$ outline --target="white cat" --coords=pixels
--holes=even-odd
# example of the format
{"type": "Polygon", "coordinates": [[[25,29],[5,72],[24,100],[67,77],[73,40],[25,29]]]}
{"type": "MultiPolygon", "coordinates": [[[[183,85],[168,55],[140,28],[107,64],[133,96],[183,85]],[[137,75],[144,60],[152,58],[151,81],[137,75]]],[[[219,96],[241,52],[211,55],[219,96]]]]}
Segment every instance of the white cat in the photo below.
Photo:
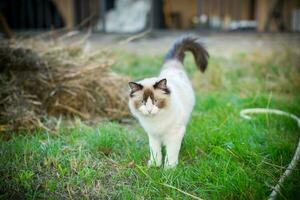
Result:
{"type": "Polygon", "coordinates": [[[137,118],[144,129],[147,133],[149,138],[150,152],[150,159],[147,166],[162,166],[162,146],[166,146],[166,154],[164,164],[164,168],[174,168],[178,163],[178,157],[182,141],[186,128],[188,122],[195,103],[195,98],[192,86],[183,67],[183,62],[186,51],[192,51],[197,65],[203,73],[207,66],[208,53],[199,41],[195,36],[188,35],[182,37],[177,40],[167,54],[160,73],[158,77],[147,78],[137,82],[129,82],[130,91],[129,106],[131,113],[137,118]]]}

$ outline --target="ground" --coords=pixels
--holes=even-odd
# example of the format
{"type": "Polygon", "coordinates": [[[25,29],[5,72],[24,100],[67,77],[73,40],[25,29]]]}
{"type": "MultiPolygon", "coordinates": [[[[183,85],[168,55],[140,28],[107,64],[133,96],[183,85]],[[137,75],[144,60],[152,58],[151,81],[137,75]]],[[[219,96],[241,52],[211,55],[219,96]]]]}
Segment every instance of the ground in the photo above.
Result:
{"type": "MultiPolygon", "coordinates": [[[[299,36],[294,34],[275,35],[265,34],[205,34],[201,35],[211,54],[208,70],[203,74],[196,70],[191,54],[186,58],[185,66],[196,92],[197,102],[187,129],[180,154],[180,162],[178,168],[171,170],[165,170],[161,168],[148,168],[146,165],[149,154],[146,134],[135,120],[129,119],[124,123],[104,121],[93,127],[87,126],[78,119],[72,128],[62,125],[57,133],[50,133],[43,131],[11,133],[9,137],[1,134],[0,153],[0,171],[1,199],[12,199],[137,199],[191,199],[195,198],[210,199],[266,199],[292,157],[299,137],[299,131],[295,122],[287,118],[268,115],[253,116],[253,120],[247,121],[239,117],[239,111],[244,108],[263,107],[280,109],[300,116],[299,93],[300,86],[299,43],[299,36]]],[[[86,48],[87,52],[100,48],[107,48],[112,51],[116,62],[112,70],[130,76],[134,80],[157,75],[165,53],[175,38],[182,33],[163,32],[165,33],[156,33],[132,43],[115,44],[122,36],[93,35],[86,48]]],[[[300,195],[300,174],[299,165],[285,184],[279,198],[286,199],[297,199],[300,195]]]]}
{"type": "MultiPolygon", "coordinates": [[[[199,36],[212,55],[229,57],[237,53],[251,53],[263,49],[264,53],[285,47],[297,47],[300,43],[300,34],[277,34],[265,33],[257,34],[259,33],[236,32],[221,33],[211,32],[213,33],[205,32],[200,34],[196,32],[188,32],[188,34],[195,34],[199,36]]],[[[92,35],[89,41],[86,45],[86,50],[96,50],[100,48],[112,48],[116,50],[120,50],[139,55],[147,55],[156,56],[165,54],[169,47],[171,46],[175,39],[186,33],[187,32],[169,31],[158,31],[150,33],[144,37],[129,43],[123,42],[119,42],[128,38],[126,35],[110,34],[103,34],[99,33],[92,35]]]]}

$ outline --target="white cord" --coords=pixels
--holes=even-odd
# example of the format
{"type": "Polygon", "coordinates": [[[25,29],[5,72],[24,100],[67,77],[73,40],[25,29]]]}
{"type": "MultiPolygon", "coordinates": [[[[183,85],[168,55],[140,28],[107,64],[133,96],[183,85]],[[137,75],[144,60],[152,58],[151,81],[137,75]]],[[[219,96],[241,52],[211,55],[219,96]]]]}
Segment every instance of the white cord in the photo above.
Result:
{"type": "MultiPolygon", "coordinates": [[[[281,176],[278,182],[275,187],[274,186],[271,194],[270,194],[268,199],[270,200],[274,200],[280,192],[280,190],[283,184],[286,179],[296,167],[300,157],[300,137],[298,143],[296,150],[292,159],[285,171],[281,176]]],[[[245,119],[249,120],[252,118],[247,114],[258,113],[266,113],[280,115],[289,117],[297,121],[298,127],[299,129],[300,127],[300,118],[299,118],[295,115],[279,110],[275,109],[261,108],[255,108],[251,109],[244,109],[240,111],[240,116],[245,119]]]]}

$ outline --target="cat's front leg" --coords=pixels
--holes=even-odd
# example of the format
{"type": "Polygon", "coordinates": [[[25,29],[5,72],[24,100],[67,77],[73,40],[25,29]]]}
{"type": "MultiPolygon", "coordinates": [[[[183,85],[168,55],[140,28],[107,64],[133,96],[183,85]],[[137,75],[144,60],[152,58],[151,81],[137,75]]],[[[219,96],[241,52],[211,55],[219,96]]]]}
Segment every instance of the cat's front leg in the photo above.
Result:
{"type": "Polygon", "coordinates": [[[149,138],[150,154],[150,158],[148,162],[148,166],[150,167],[153,166],[157,166],[157,167],[161,166],[162,162],[161,142],[161,140],[160,139],[150,135],[149,133],[149,138]]]}
{"type": "Polygon", "coordinates": [[[164,164],[164,168],[166,168],[167,169],[176,167],[178,163],[178,159],[182,141],[184,135],[185,129],[185,127],[182,127],[169,133],[168,138],[167,138],[165,143],[166,147],[166,155],[164,164]]]}

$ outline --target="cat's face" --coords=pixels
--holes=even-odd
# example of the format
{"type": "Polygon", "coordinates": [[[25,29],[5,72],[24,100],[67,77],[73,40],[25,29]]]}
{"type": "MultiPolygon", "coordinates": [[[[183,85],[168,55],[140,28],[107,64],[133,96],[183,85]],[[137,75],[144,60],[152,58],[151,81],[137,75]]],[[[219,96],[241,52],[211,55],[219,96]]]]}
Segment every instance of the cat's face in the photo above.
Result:
{"type": "Polygon", "coordinates": [[[170,92],[169,88],[167,86],[167,79],[163,79],[157,82],[156,82],[152,85],[143,85],[139,83],[131,82],[129,82],[129,86],[131,90],[130,93],[130,98],[129,100],[135,110],[143,115],[148,116],[153,116],[157,114],[163,109],[165,109],[168,105],[169,104],[170,92]]]}

